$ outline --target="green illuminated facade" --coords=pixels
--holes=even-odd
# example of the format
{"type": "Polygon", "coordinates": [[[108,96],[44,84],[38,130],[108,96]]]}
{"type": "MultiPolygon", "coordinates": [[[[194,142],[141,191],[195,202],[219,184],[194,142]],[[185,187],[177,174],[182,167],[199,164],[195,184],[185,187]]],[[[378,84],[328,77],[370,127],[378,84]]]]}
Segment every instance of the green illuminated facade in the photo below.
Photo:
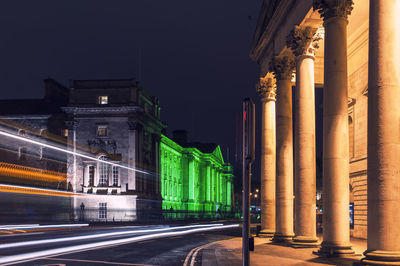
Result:
{"type": "Polygon", "coordinates": [[[233,176],[231,164],[225,163],[219,146],[214,144],[201,144],[197,143],[182,146],[162,134],[160,147],[161,153],[161,193],[163,200],[163,210],[186,211],[201,211],[213,213],[222,212],[230,212],[232,208],[233,182],[233,176]]]}

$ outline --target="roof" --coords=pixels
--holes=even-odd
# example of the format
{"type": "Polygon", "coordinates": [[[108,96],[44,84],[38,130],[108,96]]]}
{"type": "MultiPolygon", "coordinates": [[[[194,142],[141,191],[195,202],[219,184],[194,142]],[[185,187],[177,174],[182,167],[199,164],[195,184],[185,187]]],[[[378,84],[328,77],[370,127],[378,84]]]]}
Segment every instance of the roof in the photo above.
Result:
{"type": "Polygon", "coordinates": [[[202,152],[205,153],[213,153],[214,151],[218,146],[217,144],[213,143],[207,143],[193,142],[185,145],[185,147],[191,147],[196,148],[202,152]]]}

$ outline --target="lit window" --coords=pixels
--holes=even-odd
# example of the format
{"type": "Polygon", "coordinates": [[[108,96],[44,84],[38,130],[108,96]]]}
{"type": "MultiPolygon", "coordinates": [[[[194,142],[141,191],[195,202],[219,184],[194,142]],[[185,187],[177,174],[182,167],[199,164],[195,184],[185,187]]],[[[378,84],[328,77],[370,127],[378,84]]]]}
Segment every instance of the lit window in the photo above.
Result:
{"type": "MultiPolygon", "coordinates": [[[[99,186],[108,186],[108,180],[109,180],[108,176],[109,168],[108,164],[101,162],[99,162],[99,186]]],[[[99,159],[104,161],[107,159],[103,156],[102,155],[99,159]]]]}
{"type": "Polygon", "coordinates": [[[89,170],[88,185],[90,186],[94,186],[94,166],[89,166],[89,170]]]}
{"type": "Polygon", "coordinates": [[[113,166],[113,186],[118,186],[119,173],[118,168],[117,166],[113,166]]]}
{"type": "Polygon", "coordinates": [[[62,134],[64,137],[68,137],[68,129],[64,129],[63,131],[62,129],[62,134]]]}
{"type": "Polygon", "coordinates": [[[107,219],[107,203],[99,203],[99,219],[107,219]]]}
{"type": "Polygon", "coordinates": [[[98,96],[98,104],[108,104],[108,96],[98,96]]]}
{"type": "Polygon", "coordinates": [[[97,136],[104,137],[108,135],[108,133],[107,126],[103,125],[99,125],[97,128],[97,136]]]}

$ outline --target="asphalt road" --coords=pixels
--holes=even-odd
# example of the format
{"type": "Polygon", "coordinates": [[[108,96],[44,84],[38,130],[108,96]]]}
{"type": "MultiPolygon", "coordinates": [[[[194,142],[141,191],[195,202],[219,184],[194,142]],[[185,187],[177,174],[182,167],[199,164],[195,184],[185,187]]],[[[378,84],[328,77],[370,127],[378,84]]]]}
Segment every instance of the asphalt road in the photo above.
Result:
{"type": "MultiPolygon", "coordinates": [[[[135,226],[91,227],[75,229],[26,233],[0,236],[0,265],[7,265],[112,265],[183,265],[185,259],[191,250],[199,246],[216,241],[241,236],[240,227],[231,227],[203,225],[189,225],[187,226],[135,226]]],[[[195,264],[200,265],[200,255],[195,264]]]]}

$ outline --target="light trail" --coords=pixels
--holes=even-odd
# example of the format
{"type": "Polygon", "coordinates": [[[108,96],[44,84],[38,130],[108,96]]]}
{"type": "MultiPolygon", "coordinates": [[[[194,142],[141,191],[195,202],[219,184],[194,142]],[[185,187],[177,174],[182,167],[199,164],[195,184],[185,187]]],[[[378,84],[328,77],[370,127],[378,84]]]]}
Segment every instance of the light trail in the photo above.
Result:
{"type": "Polygon", "coordinates": [[[0,192],[11,193],[33,194],[36,195],[54,196],[67,197],[71,197],[77,195],[83,196],[87,196],[87,194],[82,193],[65,191],[59,190],[40,188],[30,187],[26,186],[10,185],[4,184],[0,184],[0,192]]]}
{"type": "Polygon", "coordinates": [[[149,175],[154,175],[150,172],[141,170],[114,163],[107,161],[101,160],[97,158],[79,153],[77,152],[71,151],[58,147],[47,144],[37,141],[19,136],[5,132],[0,130],[0,135],[1,135],[19,140],[27,142],[33,144],[42,146],[51,149],[67,153],[73,155],[80,156],[80,157],[92,160],[99,161],[99,162],[119,167],[125,169],[130,170],[149,175]]]}
{"type": "Polygon", "coordinates": [[[21,230],[25,229],[30,230],[40,229],[57,228],[66,228],[81,227],[85,227],[90,225],[88,224],[58,224],[54,225],[46,225],[28,226],[8,226],[10,227],[4,226],[0,227],[0,230],[21,230]]]}
{"type": "Polygon", "coordinates": [[[171,232],[132,237],[123,239],[114,240],[110,240],[94,243],[77,245],[73,246],[33,252],[23,254],[0,257],[0,264],[8,265],[16,263],[20,263],[28,261],[35,260],[49,256],[52,256],[89,250],[127,244],[141,241],[166,237],[176,236],[202,232],[220,229],[225,229],[239,227],[239,224],[235,224],[233,225],[224,225],[208,227],[205,228],[191,229],[185,231],[171,232]]]}
{"type": "Polygon", "coordinates": [[[180,229],[184,229],[202,227],[207,227],[220,226],[224,224],[205,224],[203,225],[193,225],[176,227],[172,227],[156,229],[134,230],[129,231],[117,232],[106,233],[90,235],[71,237],[66,237],[53,239],[35,240],[30,241],[13,243],[5,244],[0,244],[0,249],[3,249],[19,247],[44,244],[57,243],[71,241],[83,240],[99,238],[104,237],[115,236],[119,236],[132,234],[139,233],[146,233],[157,232],[170,231],[180,229]]]}

